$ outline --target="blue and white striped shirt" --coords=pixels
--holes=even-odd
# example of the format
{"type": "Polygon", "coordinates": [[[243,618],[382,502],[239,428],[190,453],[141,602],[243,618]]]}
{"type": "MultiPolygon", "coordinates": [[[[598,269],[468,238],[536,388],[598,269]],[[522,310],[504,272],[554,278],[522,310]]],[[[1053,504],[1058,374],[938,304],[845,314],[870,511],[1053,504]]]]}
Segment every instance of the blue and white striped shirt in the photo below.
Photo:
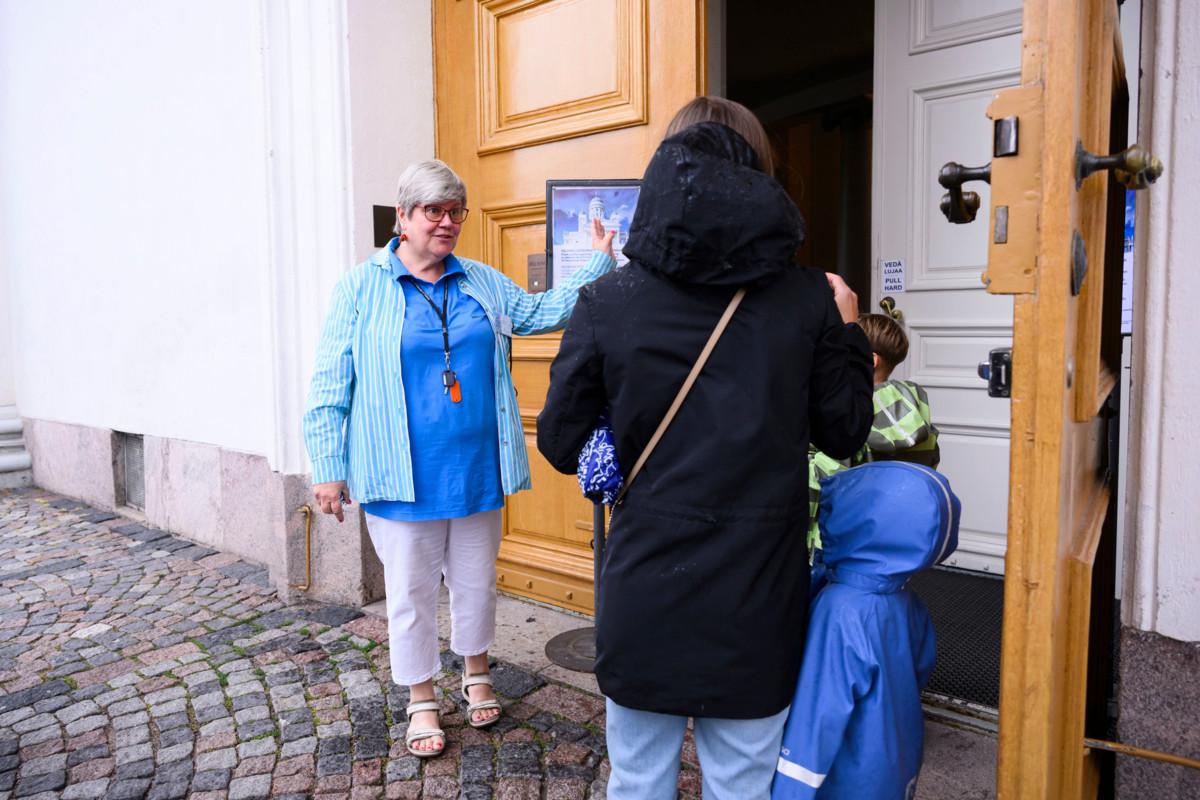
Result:
{"type": "MultiPolygon", "coordinates": [[[[405,297],[386,247],[342,277],[336,285],[320,341],[303,424],[314,484],[346,480],[352,499],[361,503],[383,500],[415,500],[406,404],[398,345],[403,328],[405,297]]],[[[530,335],[561,329],[573,311],[579,288],[615,268],[616,261],[597,250],[587,266],[574,272],[560,287],[530,295],[508,277],[481,262],[457,257],[464,270],[458,288],[482,305],[497,340],[494,369],[502,488],[506,496],[531,486],[529,461],[512,378],[508,367],[509,337],[504,331],[510,321],[513,335],[530,335]]]]}

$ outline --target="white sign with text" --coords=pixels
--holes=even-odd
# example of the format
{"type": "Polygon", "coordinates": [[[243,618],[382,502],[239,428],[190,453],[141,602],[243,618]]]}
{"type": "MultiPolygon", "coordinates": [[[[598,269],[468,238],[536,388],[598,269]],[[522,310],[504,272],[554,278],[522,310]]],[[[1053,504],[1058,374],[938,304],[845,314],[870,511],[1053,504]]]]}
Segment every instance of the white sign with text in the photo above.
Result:
{"type": "Polygon", "coordinates": [[[905,292],[905,265],[903,260],[882,260],[882,293],[887,294],[905,292]]]}

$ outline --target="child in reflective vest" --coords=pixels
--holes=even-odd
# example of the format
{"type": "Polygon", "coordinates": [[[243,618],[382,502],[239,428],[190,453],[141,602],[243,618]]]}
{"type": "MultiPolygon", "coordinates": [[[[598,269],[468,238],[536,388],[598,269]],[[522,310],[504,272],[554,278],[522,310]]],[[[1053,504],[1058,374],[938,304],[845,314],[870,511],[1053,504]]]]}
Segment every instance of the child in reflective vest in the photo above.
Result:
{"type": "Polygon", "coordinates": [[[936,469],[940,461],[937,428],[932,424],[927,395],[924,389],[912,381],[890,379],[891,372],[908,356],[908,340],[901,325],[887,315],[867,314],[860,317],[859,324],[865,332],[874,355],[874,418],[867,442],[860,452],[848,460],[837,460],[810,446],[809,453],[809,483],[810,515],[808,541],[810,554],[821,547],[817,517],[821,480],[848,467],[871,461],[898,460],[914,462],[936,469]]]}
{"type": "Polygon", "coordinates": [[[935,663],[934,629],[927,609],[907,586],[910,575],[942,561],[956,549],[961,507],[946,478],[925,466],[900,462],[875,462],[842,471],[823,481],[820,505],[824,560],[823,584],[811,607],[802,667],[786,724],[771,800],[908,800],[914,796],[922,759],[924,724],[920,696],[935,663]]]}

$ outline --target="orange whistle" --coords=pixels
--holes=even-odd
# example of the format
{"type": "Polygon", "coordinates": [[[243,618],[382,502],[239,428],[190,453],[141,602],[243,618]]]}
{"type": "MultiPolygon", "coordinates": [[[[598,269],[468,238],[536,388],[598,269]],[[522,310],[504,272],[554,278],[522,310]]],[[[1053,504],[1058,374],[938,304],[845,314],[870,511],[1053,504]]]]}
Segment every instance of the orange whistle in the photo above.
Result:
{"type": "Polygon", "coordinates": [[[453,403],[460,403],[462,399],[461,386],[461,381],[456,380],[449,388],[449,395],[453,403]]]}

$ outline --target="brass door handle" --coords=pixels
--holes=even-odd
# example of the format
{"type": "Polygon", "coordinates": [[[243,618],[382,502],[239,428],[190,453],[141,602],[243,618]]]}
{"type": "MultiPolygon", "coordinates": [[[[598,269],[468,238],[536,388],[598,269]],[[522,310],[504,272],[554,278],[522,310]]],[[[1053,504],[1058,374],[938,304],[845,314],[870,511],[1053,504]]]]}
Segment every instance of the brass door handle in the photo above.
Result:
{"type": "Polygon", "coordinates": [[[963,224],[974,221],[981,204],[980,196],[975,192],[962,190],[962,183],[978,180],[990,183],[991,175],[991,163],[978,167],[966,167],[956,162],[949,162],[941,168],[938,178],[939,184],[949,191],[941,198],[940,209],[950,223],[963,224]]]}
{"type": "Polygon", "coordinates": [[[1099,156],[1091,153],[1084,149],[1081,143],[1077,143],[1076,160],[1076,188],[1079,189],[1085,179],[1095,172],[1103,170],[1112,170],[1118,183],[1132,190],[1146,189],[1160,177],[1164,168],[1163,163],[1139,144],[1135,144],[1121,152],[1106,156],[1099,156]]]}
{"type": "Polygon", "coordinates": [[[879,306],[885,315],[900,323],[903,323],[904,317],[903,312],[896,308],[896,302],[891,296],[884,296],[879,302],[879,306]]]}

